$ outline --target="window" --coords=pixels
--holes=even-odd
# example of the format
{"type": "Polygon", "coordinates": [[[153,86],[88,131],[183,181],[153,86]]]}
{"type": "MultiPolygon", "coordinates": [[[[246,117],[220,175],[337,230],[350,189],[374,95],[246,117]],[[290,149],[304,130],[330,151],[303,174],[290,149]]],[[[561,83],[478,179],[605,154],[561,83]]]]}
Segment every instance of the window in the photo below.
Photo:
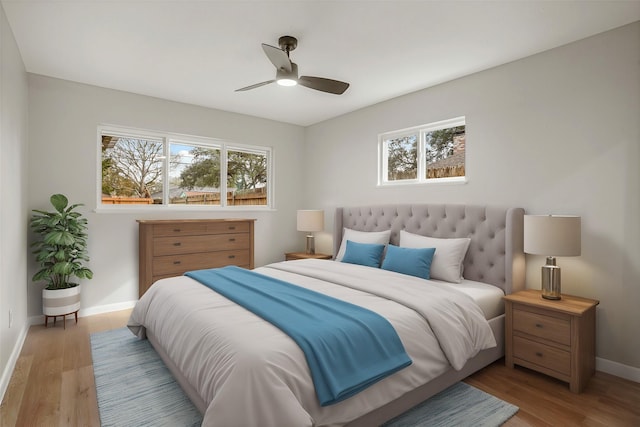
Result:
{"type": "Polygon", "coordinates": [[[465,180],[465,154],[466,132],[465,117],[453,119],[397,131],[385,133],[379,136],[379,185],[392,185],[414,183],[439,182],[460,182],[465,180]]]}
{"type": "Polygon", "coordinates": [[[270,206],[270,173],[271,149],[264,147],[243,146],[213,139],[102,126],[99,130],[101,153],[101,172],[99,206],[115,205],[214,206],[220,207],[243,206],[270,206]]]}

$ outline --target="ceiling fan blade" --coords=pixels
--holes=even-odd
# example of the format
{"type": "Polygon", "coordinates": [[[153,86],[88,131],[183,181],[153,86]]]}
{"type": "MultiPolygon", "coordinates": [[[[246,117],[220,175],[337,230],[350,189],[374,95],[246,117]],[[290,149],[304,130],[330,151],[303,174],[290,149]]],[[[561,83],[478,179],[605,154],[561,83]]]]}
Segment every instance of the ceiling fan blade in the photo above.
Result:
{"type": "Polygon", "coordinates": [[[286,52],[279,48],[263,43],[262,47],[265,53],[269,59],[278,70],[283,69],[290,72],[292,68],[290,60],[286,52]]]}
{"type": "Polygon", "coordinates": [[[339,81],[335,80],[317,77],[307,76],[302,76],[298,78],[298,83],[303,86],[320,91],[339,95],[344,93],[349,87],[349,83],[339,81]]]}
{"type": "Polygon", "coordinates": [[[259,83],[255,84],[235,90],[235,92],[251,90],[271,83],[275,82],[275,80],[268,80],[270,81],[266,81],[259,83]]]}

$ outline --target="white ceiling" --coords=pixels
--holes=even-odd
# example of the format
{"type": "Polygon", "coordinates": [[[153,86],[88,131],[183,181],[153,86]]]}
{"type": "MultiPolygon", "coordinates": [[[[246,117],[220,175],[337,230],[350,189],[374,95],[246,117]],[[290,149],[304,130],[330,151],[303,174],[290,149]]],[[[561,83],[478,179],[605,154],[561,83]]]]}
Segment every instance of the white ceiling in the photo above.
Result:
{"type": "Polygon", "coordinates": [[[28,72],[84,83],[302,125],[308,125],[395,97],[524,57],[629,23],[640,20],[640,1],[318,1],[302,0],[296,1],[134,0],[1,0],[28,72]],[[272,84],[245,92],[233,92],[238,88],[274,78],[276,70],[262,51],[261,43],[275,45],[282,34],[298,37],[298,47],[290,56],[299,66],[300,74],[330,78],[350,82],[352,86],[341,96],[326,94],[300,86],[288,88],[272,84]]]}

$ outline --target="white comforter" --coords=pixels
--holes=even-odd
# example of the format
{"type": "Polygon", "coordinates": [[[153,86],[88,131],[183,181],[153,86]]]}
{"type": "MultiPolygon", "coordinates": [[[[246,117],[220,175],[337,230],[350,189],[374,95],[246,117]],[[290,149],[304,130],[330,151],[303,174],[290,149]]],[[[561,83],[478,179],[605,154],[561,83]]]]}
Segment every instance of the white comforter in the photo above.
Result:
{"type": "Polygon", "coordinates": [[[413,362],[410,366],[383,380],[357,395],[335,405],[321,407],[318,403],[304,354],[293,340],[274,326],[190,278],[180,277],[160,280],[149,289],[134,308],[129,323],[131,330],[141,337],[149,330],[207,405],[202,426],[276,427],[329,426],[342,425],[395,399],[438,376],[451,367],[460,370],[467,360],[482,350],[496,345],[492,332],[481,310],[470,297],[446,285],[378,269],[324,260],[301,260],[271,264],[254,271],[287,281],[365,307],[387,318],[395,328],[413,362]]]}

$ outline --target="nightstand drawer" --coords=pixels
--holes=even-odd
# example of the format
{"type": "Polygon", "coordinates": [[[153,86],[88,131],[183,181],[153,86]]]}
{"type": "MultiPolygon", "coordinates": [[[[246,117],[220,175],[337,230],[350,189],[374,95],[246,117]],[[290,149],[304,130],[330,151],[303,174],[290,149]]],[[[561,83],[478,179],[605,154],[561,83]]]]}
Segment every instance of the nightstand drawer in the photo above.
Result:
{"type": "Polygon", "coordinates": [[[289,253],[285,253],[285,260],[287,261],[305,259],[319,259],[328,260],[332,259],[332,255],[319,253],[311,254],[306,253],[302,252],[291,252],[289,253]]]}
{"type": "Polygon", "coordinates": [[[571,369],[570,352],[562,350],[517,336],[513,338],[513,354],[514,358],[536,364],[568,376],[571,374],[571,369]]]}
{"type": "Polygon", "coordinates": [[[522,332],[531,335],[553,341],[568,346],[571,344],[571,327],[569,318],[555,317],[518,309],[513,309],[513,327],[514,331],[522,332]]]}

